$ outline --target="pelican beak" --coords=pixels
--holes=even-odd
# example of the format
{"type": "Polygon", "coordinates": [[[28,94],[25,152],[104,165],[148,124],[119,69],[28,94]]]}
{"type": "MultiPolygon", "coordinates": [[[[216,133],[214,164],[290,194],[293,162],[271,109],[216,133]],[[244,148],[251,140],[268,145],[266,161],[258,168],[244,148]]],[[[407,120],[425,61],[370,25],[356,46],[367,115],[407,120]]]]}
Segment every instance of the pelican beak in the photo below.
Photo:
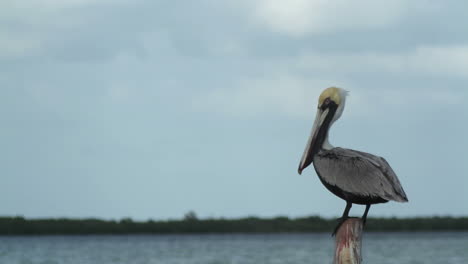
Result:
{"type": "Polygon", "coordinates": [[[328,115],[329,109],[322,110],[321,108],[318,108],[315,120],[313,126],[311,134],[309,138],[302,157],[299,165],[298,172],[299,174],[303,173],[301,172],[312,163],[314,154],[317,153],[319,146],[317,143],[317,140],[319,132],[327,115],[328,115]]]}

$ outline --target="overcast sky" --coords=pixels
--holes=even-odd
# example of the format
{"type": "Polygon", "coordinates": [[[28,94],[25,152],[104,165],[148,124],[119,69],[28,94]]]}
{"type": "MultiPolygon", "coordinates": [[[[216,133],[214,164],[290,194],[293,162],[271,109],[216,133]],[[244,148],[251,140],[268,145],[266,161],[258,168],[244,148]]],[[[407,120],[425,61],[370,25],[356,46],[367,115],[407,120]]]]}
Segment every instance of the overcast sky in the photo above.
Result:
{"type": "MultiPolygon", "coordinates": [[[[333,145],[365,151],[385,157],[398,175],[410,202],[403,204],[393,202],[372,207],[370,216],[468,215],[468,105],[468,22],[466,1],[302,0],[162,1],[142,0],[1,0],[0,5],[0,199],[0,215],[22,215],[26,217],[83,217],[153,219],[177,218],[192,209],[201,217],[292,216],[320,215],[329,217],[341,215],[346,203],[324,189],[311,166],[298,176],[297,168],[314,119],[318,95],[325,87],[338,86],[350,91],[343,117],[332,127],[329,140],[333,145]]],[[[363,206],[354,206],[350,215],[362,215],[363,206]]]]}

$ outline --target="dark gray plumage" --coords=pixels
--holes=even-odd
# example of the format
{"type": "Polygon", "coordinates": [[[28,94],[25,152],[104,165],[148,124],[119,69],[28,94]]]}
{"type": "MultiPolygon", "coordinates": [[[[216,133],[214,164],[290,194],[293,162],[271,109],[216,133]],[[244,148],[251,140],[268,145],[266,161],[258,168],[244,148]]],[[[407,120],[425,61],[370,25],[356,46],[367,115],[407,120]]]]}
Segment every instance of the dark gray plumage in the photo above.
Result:
{"type": "Polygon", "coordinates": [[[313,157],[313,163],[316,170],[322,181],[338,188],[343,191],[345,197],[340,197],[353,203],[366,204],[365,202],[359,202],[360,198],[370,197],[368,199],[379,198],[401,202],[409,201],[396,175],[385,159],[371,154],[354,150],[336,147],[329,150],[322,149],[313,157]]]}

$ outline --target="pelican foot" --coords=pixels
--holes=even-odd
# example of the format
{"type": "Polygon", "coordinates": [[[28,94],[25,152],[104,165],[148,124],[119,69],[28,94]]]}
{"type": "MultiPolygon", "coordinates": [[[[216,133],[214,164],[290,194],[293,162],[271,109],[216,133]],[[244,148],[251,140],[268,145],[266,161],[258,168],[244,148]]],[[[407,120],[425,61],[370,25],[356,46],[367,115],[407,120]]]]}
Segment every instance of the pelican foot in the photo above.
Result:
{"type": "Polygon", "coordinates": [[[350,218],[351,217],[342,217],[337,219],[338,223],[334,230],[332,234],[332,237],[336,235],[337,232],[341,226],[346,220],[350,218]]]}

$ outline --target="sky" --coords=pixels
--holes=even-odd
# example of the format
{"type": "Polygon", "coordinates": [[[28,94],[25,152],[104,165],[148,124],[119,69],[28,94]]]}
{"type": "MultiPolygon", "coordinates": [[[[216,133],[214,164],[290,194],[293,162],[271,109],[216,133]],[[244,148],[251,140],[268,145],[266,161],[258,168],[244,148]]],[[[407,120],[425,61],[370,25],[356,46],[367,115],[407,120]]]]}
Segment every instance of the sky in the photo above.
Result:
{"type": "MultiPolygon", "coordinates": [[[[280,216],[298,217],[312,215],[335,217],[341,215],[346,203],[326,190],[311,167],[298,176],[297,168],[311,129],[320,92],[331,85],[350,91],[344,113],[330,130],[330,143],[337,146],[369,152],[386,158],[398,176],[409,198],[409,203],[393,202],[372,206],[369,216],[401,217],[443,215],[468,216],[468,140],[468,86],[468,22],[466,1],[302,0],[201,0],[195,1],[161,0],[2,0],[0,6],[0,189],[0,215],[21,215],[27,217],[95,217],[109,219],[128,217],[141,220],[179,218],[192,209],[201,218],[213,217],[280,216]]],[[[350,215],[362,215],[363,206],[354,206],[350,215]]]]}

